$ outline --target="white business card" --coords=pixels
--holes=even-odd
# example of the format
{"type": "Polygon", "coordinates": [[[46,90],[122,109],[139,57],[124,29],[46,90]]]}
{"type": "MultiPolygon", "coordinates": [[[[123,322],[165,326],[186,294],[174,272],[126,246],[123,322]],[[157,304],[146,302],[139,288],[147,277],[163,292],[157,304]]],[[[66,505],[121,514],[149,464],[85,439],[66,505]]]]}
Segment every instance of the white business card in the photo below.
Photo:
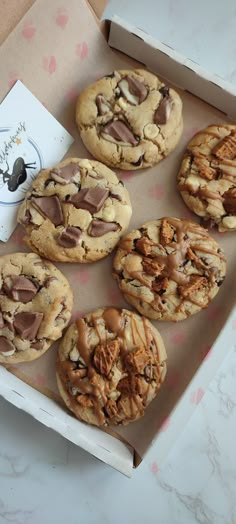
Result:
{"type": "Polygon", "coordinates": [[[62,126],[20,81],[17,82],[0,105],[0,240],[6,243],[16,226],[16,219],[19,206],[24,199],[26,193],[40,170],[55,165],[63,158],[74,140],[71,136],[62,126]]]}

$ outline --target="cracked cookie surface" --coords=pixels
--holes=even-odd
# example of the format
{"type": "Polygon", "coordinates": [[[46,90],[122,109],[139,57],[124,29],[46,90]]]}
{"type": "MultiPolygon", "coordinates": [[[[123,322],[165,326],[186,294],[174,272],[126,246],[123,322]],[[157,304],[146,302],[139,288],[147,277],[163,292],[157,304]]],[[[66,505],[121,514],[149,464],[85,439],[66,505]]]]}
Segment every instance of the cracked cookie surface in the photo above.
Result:
{"type": "Polygon", "coordinates": [[[82,140],[89,151],[99,160],[110,166],[118,167],[124,169],[135,170],[148,167],[157,163],[167,156],[176,146],[181,136],[183,127],[182,116],[182,103],[180,97],[173,89],[168,87],[153,74],[141,69],[117,71],[99,80],[85,89],[78,98],[76,109],[76,121],[82,140]]]}
{"type": "Polygon", "coordinates": [[[91,262],[101,259],[111,252],[128,226],[132,212],[129,195],[122,181],[119,181],[115,173],[101,163],[95,161],[73,158],[69,158],[52,168],[43,171],[38,175],[20,208],[18,214],[18,221],[24,226],[27,235],[25,239],[30,248],[42,256],[54,261],[73,262],[91,262]]]}
{"type": "Polygon", "coordinates": [[[52,264],[33,253],[15,253],[0,257],[0,362],[6,364],[14,364],[20,362],[29,361],[39,358],[51,345],[55,341],[61,337],[63,329],[67,326],[71,317],[73,302],[72,292],[66,277],[52,264]]]}
{"type": "Polygon", "coordinates": [[[126,424],[143,416],[145,409],[156,395],[164,379],[166,372],[166,353],[163,341],[159,333],[147,319],[131,311],[112,308],[101,308],[79,319],[69,327],[60,345],[57,364],[57,380],[60,393],[67,407],[81,420],[98,426],[126,424]]]}
{"type": "Polygon", "coordinates": [[[188,207],[198,215],[203,217],[203,224],[206,223],[207,227],[217,226],[220,232],[229,231],[236,231],[236,125],[211,125],[196,134],[189,143],[181,165],[178,177],[178,188],[184,201],[188,207]]]}
{"type": "Polygon", "coordinates": [[[173,321],[181,320],[196,313],[207,306],[217,293],[224,279],[226,270],[226,261],[223,253],[216,241],[211,237],[205,229],[193,222],[168,217],[145,223],[143,226],[122,238],[113,261],[114,276],[125,299],[142,314],[153,319],[173,321]]]}

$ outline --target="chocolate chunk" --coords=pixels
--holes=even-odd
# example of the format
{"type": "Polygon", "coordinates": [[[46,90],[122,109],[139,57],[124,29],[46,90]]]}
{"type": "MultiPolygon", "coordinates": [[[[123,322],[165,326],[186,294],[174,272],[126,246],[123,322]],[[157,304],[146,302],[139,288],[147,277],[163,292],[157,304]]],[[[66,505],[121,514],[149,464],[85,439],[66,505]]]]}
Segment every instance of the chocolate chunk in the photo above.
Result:
{"type": "Polygon", "coordinates": [[[63,214],[60,201],[58,197],[59,196],[46,196],[48,197],[44,197],[32,198],[31,202],[32,204],[36,209],[38,211],[45,216],[56,226],[62,225],[63,223],[63,214]]]}
{"type": "Polygon", "coordinates": [[[223,203],[226,212],[232,215],[236,215],[236,187],[235,187],[226,191],[223,195],[224,200],[223,203]]]}
{"type": "Polygon", "coordinates": [[[13,300],[18,301],[24,303],[28,303],[33,299],[36,294],[38,289],[34,283],[29,279],[23,275],[17,276],[13,276],[6,277],[3,284],[3,288],[7,296],[13,300]]]}
{"type": "Polygon", "coordinates": [[[163,96],[164,97],[168,97],[169,95],[169,88],[168,86],[164,86],[160,88],[159,91],[163,96]]]}
{"type": "Polygon", "coordinates": [[[44,342],[43,340],[38,340],[38,341],[31,343],[31,348],[38,350],[41,350],[43,348],[44,342]]]}
{"type": "Polygon", "coordinates": [[[96,97],[96,103],[98,111],[98,115],[100,116],[104,115],[111,110],[111,109],[110,105],[106,99],[102,94],[98,94],[96,97]]]}
{"type": "Polygon", "coordinates": [[[54,168],[50,173],[52,179],[59,183],[63,185],[65,185],[73,181],[75,177],[75,176],[79,174],[79,167],[78,165],[74,163],[70,163],[70,164],[63,166],[65,167],[58,168],[54,168]]]}
{"type": "Polygon", "coordinates": [[[4,326],[4,321],[3,316],[1,311],[0,314],[0,328],[1,330],[4,326]]]}
{"type": "Polygon", "coordinates": [[[16,349],[12,342],[5,337],[4,336],[0,336],[0,353],[6,353],[11,352],[12,354],[14,353],[16,349]]]}
{"type": "Polygon", "coordinates": [[[119,201],[122,201],[122,199],[120,195],[112,193],[111,191],[109,194],[110,197],[119,201]]]}
{"type": "Polygon", "coordinates": [[[91,223],[89,227],[88,234],[93,237],[99,237],[104,235],[109,232],[116,231],[120,227],[114,222],[105,222],[101,220],[95,219],[91,222],[91,223]]]}
{"type": "Polygon", "coordinates": [[[168,97],[164,97],[162,101],[160,103],[155,113],[154,117],[154,121],[156,125],[162,125],[166,124],[169,118],[171,111],[172,106],[172,102],[171,98],[167,96],[168,97]]]}
{"type": "Polygon", "coordinates": [[[109,191],[103,188],[97,186],[97,187],[81,189],[78,193],[71,196],[67,201],[71,203],[77,208],[84,209],[88,211],[92,214],[100,210],[109,194],[109,191]]]}
{"type": "Polygon", "coordinates": [[[44,315],[41,313],[22,312],[16,314],[14,320],[14,327],[17,332],[20,336],[22,338],[28,340],[33,340],[35,339],[44,315]]]}
{"type": "Polygon", "coordinates": [[[137,79],[131,76],[127,75],[126,77],[121,80],[118,84],[119,87],[124,97],[131,103],[135,105],[139,104],[145,100],[147,96],[148,92],[147,89],[144,84],[137,79]]]}
{"type": "Polygon", "coordinates": [[[135,78],[128,75],[126,78],[128,83],[130,93],[133,95],[138,97],[139,101],[139,103],[143,102],[146,98],[148,93],[148,91],[144,84],[135,78]]]}
{"type": "Polygon", "coordinates": [[[136,146],[139,142],[127,125],[122,121],[120,120],[116,120],[107,124],[103,129],[103,135],[108,135],[119,142],[121,142],[136,146]]]}
{"type": "Polygon", "coordinates": [[[68,227],[60,234],[57,240],[58,244],[66,248],[72,248],[76,246],[82,233],[81,229],[76,227],[68,227]]]}

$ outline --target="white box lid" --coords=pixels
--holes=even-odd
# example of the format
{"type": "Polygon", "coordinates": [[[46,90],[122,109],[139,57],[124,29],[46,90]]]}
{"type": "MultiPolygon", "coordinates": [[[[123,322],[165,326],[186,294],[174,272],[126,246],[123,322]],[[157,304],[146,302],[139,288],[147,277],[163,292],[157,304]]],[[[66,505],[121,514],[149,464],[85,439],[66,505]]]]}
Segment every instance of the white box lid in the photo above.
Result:
{"type": "Polygon", "coordinates": [[[224,0],[223,2],[215,0],[200,0],[196,2],[189,2],[189,0],[181,0],[177,2],[173,0],[147,0],[143,1],[137,0],[110,0],[102,18],[111,20],[115,15],[171,48],[209,72],[232,84],[236,87],[236,5],[235,0],[224,0]]]}

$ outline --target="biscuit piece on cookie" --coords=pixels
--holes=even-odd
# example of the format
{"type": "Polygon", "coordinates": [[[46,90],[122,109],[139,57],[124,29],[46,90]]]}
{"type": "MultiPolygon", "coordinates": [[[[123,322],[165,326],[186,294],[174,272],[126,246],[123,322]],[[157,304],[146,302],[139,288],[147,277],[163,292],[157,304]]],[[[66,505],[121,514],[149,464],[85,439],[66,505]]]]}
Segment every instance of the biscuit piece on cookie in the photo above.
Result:
{"type": "Polygon", "coordinates": [[[217,225],[220,232],[229,231],[236,231],[236,125],[224,125],[220,124],[210,126],[196,134],[189,143],[178,174],[178,188],[184,201],[189,208],[202,218],[207,227],[217,225]]]}
{"type": "Polygon", "coordinates": [[[86,88],[78,98],[76,109],[76,121],[82,140],[89,151],[99,160],[110,166],[118,167],[122,169],[135,170],[152,166],[167,156],[176,146],[181,136],[183,127],[182,114],[182,102],[176,91],[168,87],[153,74],[145,70],[136,69],[134,70],[121,70],[104,77],[86,88]]]}
{"type": "Polygon", "coordinates": [[[99,426],[123,424],[136,420],[144,414],[145,409],[156,395],[164,379],[166,372],[166,354],[164,345],[160,334],[148,320],[133,312],[124,309],[104,308],[88,314],[69,327],[60,345],[57,364],[57,380],[60,393],[68,408],[82,421],[99,426]]]}
{"type": "Polygon", "coordinates": [[[118,247],[113,263],[114,270],[113,274],[125,299],[142,314],[152,319],[178,321],[196,313],[207,306],[217,293],[224,279],[226,270],[226,261],[223,253],[216,241],[211,237],[205,229],[193,222],[168,217],[146,223],[138,229],[123,237],[118,247]]]}
{"type": "Polygon", "coordinates": [[[16,253],[0,257],[0,362],[6,364],[14,364],[20,362],[29,361],[39,358],[51,345],[55,341],[61,337],[63,329],[67,326],[71,317],[73,302],[72,291],[66,278],[54,265],[33,253],[16,253]]]}
{"type": "Polygon", "coordinates": [[[18,220],[24,227],[26,231],[26,242],[33,251],[53,261],[74,262],[91,262],[101,259],[111,252],[128,226],[132,211],[128,192],[125,188],[123,182],[118,180],[114,172],[99,162],[74,158],[68,158],[53,168],[44,170],[38,175],[20,208],[18,215],[18,220]]]}

